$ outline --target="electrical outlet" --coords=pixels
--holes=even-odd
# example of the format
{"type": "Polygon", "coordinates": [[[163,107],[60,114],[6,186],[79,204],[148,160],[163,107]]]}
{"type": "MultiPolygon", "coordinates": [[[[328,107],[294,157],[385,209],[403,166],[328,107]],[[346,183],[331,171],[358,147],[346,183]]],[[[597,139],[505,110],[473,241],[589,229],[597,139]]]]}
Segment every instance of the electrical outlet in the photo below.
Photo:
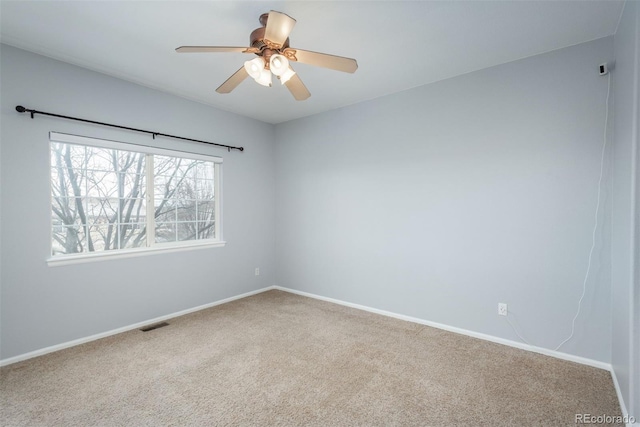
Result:
{"type": "Polygon", "coordinates": [[[503,316],[507,316],[508,312],[507,304],[505,303],[499,303],[498,306],[498,314],[503,316]]]}
{"type": "Polygon", "coordinates": [[[260,275],[260,271],[259,268],[256,267],[255,270],[255,276],[259,276],[260,275]]]}

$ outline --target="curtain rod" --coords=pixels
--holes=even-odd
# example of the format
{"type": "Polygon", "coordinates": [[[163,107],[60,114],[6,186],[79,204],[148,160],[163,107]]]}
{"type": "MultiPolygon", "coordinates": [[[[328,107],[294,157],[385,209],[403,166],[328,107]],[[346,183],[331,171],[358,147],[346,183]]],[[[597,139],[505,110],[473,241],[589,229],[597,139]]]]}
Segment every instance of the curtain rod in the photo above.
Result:
{"type": "Polygon", "coordinates": [[[182,140],[207,144],[227,148],[229,152],[233,149],[241,151],[245,151],[243,147],[232,146],[194,139],[183,137],[151,131],[129,127],[106,123],[90,120],[74,117],[39,111],[32,109],[28,109],[20,105],[15,107],[17,112],[22,113],[26,112],[30,113],[32,120],[35,114],[39,114],[71,120],[89,123],[98,125],[111,127],[149,134],[155,139],[156,136],[160,136],[182,140]]]}

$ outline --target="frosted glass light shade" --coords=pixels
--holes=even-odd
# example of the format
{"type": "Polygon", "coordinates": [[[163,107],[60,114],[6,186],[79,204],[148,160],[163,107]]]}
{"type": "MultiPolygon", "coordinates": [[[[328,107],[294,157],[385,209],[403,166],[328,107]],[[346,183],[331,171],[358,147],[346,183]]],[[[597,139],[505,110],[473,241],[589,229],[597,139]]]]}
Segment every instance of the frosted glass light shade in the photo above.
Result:
{"type": "Polygon", "coordinates": [[[292,77],[296,74],[294,70],[292,68],[288,67],[279,77],[282,85],[283,85],[292,77]]]}
{"type": "Polygon", "coordinates": [[[272,85],[272,76],[271,72],[268,71],[270,70],[262,69],[260,75],[254,80],[258,83],[264,86],[271,87],[272,85]]]}
{"type": "Polygon", "coordinates": [[[243,66],[251,78],[257,79],[262,75],[262,71],[266,71],[265,68],[265,61],[262,57],[258,57],[250,61],[246,61],[243,66]]]}
{"type": "Polygon", "coordinates": [[[279,54],[275,54],[270,57],[270,68],[272,73],[277,76],[281,76],[284,73],[289,69],[289,60],[284,56],[279,54]]]}

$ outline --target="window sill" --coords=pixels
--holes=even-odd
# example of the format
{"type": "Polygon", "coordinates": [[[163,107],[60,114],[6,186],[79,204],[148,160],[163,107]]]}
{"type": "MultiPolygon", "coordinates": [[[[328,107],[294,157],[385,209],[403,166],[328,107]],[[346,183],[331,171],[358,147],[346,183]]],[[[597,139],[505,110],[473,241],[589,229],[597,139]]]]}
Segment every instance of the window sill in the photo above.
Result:
{"type": "Polygon", "coordinates": [[[167,246],[160,245],[152,247],[145,248],[127,249],[115,251],[108,251],[74,255],[60,255],[47,259],[47,263],[49,267],[55,267],[59,266],[83,263],[135,257],[164,253],[178,252],[219,247],[225,247],[226,241],[216,241],[214,242],[189,242],[167,246]]]}

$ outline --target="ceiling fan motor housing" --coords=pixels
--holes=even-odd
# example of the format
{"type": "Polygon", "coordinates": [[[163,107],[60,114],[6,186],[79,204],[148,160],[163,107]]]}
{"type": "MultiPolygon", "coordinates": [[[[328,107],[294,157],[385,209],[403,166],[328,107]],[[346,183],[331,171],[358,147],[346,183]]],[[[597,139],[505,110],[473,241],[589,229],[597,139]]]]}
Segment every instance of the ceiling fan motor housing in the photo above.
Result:
{"type": "Polygon", "coordinates": [[[265,32],[269,13],[265,13],[260,16],[259,20],[262,26],[254,30],[250,35],[250,46],[259,50],[260,52],[255,54],[264,57],[268,65],[270,56],[274,54],[281,53],[281,51],[289,47],[289,38],[286,39],[280,49],[274,49],[274,46],[269,46],[269,42],[265,42],[265,32]]]}

